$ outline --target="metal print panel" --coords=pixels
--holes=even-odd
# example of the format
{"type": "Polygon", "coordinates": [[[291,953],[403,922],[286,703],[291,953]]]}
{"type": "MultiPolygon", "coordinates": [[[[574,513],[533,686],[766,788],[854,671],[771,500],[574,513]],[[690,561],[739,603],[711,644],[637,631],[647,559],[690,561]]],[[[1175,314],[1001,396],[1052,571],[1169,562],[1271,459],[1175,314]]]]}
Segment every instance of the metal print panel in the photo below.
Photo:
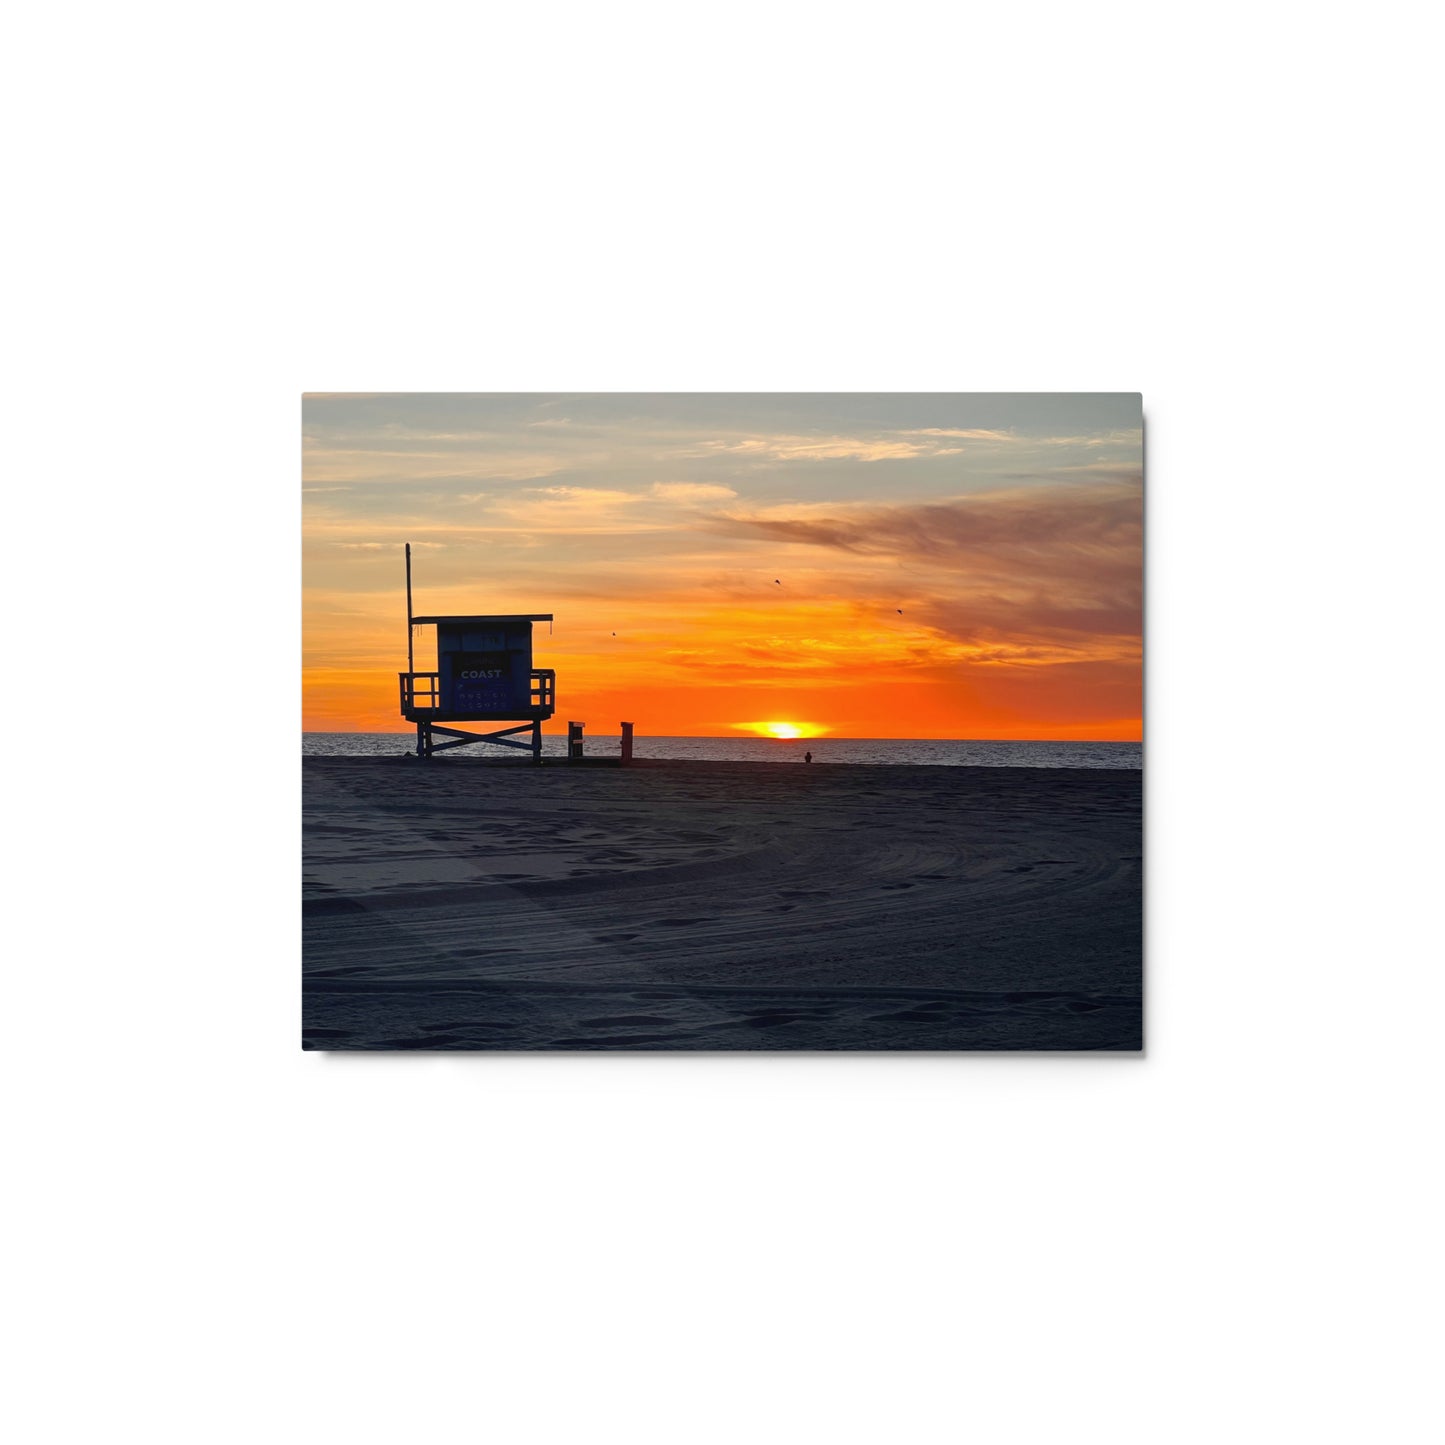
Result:
{"type": "Polygon", "coordinates": [[[1142,1048],[1142,415],[1137,393],[757,395],[309,394],[304,400],[303,1047],[354,1050],[1133,1050],[1142,1048]]]}

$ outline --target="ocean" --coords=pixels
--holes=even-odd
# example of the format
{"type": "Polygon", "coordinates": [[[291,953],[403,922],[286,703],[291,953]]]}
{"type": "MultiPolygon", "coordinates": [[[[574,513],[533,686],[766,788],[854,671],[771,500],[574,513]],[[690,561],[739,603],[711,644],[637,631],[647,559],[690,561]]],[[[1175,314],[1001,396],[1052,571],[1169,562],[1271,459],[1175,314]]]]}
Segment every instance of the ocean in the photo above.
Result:
{"type": "MultiPolygon", "coordinates": [[[[637,735],[633,750],[636,758],[801,764],[810,750],[815,763],[998,767],[1141,769],[1143,748],[1138,742],[1085,742],[822,738],[783,740],[754,737],[675,737],[637,735]]],[[[415,749],[413,733],[341,733],[303,732],[303,756],[342,757],[397,756],[415,749]]],[[[524,760],[524,754],[480,745],[440,754],[434,761],[509,756],[524,760]]],[[[621,748],[618,735],[587,734],[584,749],[588,756],[617,756],[621,748]]],[[[545,735],[543,742],[544,757],[563,758],[566,754],[565,735],[545,735]]]]}

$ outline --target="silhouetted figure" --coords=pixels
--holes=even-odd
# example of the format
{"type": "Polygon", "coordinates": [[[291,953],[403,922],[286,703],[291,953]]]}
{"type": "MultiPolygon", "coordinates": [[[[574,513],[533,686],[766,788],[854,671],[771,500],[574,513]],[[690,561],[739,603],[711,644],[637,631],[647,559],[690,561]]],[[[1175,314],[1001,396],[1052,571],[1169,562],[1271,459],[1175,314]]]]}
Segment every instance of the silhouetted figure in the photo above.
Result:
{"type": "Polygon", "coordinates": [[[812,760],[812,756],[811,751],[805,751],[805,763],[810,764],[812,760]]]}

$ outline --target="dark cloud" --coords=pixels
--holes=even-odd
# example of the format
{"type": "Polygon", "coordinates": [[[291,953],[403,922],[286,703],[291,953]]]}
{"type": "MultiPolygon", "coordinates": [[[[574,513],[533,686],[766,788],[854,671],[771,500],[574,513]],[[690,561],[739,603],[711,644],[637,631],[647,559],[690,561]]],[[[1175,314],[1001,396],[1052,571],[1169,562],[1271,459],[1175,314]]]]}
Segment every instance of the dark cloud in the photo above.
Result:
{"type": "MultiPolygon", "coordinates": [[[[970,645],[1007,641],[1016,647],[1095,648],[1112,640],[1122,650],[1137,646],[1142,626],[1142,496],[1136,472],[1131,480],[1108,480],[973,496],[942,503],[841,508],[833,515],[780,516],[731,512],[713,519],[720,530],[899,563],[898,586],[908,592],[907,619],[970,645]]],[[[878,578],[841,584],[837,590],[877,598],[878,578]]]]}
{"type": "Polygon", "coordinates": [[[984,552],[996,555],[1080,552],[1091,548],[1138,553],[1142,532],[1142,495],[1137,485],[1113,481],[976,495],[947,502],[896,506],[850,507],[834,516],[780,516],[727,512],[713,517],[713,526],[736,534],[765,536],[859,553],[959,561],[984,552]]]}

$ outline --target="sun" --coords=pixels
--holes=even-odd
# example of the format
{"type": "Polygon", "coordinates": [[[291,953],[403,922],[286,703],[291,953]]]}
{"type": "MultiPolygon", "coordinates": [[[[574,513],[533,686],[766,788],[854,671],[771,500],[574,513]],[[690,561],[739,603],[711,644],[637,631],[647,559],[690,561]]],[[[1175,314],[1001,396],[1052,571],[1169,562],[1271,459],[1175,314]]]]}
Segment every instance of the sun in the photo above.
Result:
{"type": "Polygon", "coordinates": [[[770,720],[766,721],[735,723],[729,725],[738,730],[777,740],[792,740],[819,737],[831,730],[826,725],[801,721],[770,720]]]}

